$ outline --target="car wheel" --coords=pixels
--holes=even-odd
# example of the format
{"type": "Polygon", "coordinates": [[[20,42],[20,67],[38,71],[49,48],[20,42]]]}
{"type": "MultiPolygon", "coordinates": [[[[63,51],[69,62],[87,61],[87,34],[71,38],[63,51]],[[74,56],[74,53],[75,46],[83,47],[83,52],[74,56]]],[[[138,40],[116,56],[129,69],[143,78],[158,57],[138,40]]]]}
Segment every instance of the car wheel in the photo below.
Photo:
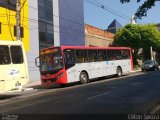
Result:
{"type": "Polygon", "coordinates": [[[85,72],[81,72],[80,77],[80,83],[83,84],[87,83],[88,81],[88,77],[86,73],[85,72]]]}

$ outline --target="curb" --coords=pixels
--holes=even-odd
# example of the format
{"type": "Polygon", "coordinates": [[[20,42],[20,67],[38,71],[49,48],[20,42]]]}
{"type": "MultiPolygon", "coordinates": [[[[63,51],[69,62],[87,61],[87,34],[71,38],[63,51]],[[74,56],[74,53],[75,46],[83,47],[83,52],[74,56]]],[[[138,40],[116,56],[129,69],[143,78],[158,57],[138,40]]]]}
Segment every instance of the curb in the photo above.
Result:
{"type": "Polygon", "coordinates": [[[34,89],[42,87],[41,85],[41,81],[34,81],[36,82],[31,82],[29,83],[25,86],[23,87],[28,89],[29,88],[33,88],[34,89]]]}
{"type": "Polygon", "coordinates": [[[160,114],[160,108],[160,104],[159,104],[151,110],[150,114],[156,114],[160,114]],[[159,112],[159,113],[158,113],[158,112],[159,112]]]}
{"type": "Polygon", "coordinates": [[[131,73],[134,73],[141,72],[141,69],[137,69],[139,70],[132,70],[131,73]]]}

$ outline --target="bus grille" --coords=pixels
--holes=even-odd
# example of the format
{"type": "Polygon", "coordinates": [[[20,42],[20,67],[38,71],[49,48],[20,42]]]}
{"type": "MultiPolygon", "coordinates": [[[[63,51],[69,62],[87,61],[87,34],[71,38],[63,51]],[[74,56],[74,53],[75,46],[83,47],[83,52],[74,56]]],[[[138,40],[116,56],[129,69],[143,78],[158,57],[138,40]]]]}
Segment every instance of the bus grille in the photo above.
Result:
{"type": "Polygon", "coordinates": [[[54,82],[58,79],[56,78],[52,78],[54,79],[46,79],[48,80],[44,79],[46,80],[43,79],[43,82],[46,83],[50,82],[54,82]]]}

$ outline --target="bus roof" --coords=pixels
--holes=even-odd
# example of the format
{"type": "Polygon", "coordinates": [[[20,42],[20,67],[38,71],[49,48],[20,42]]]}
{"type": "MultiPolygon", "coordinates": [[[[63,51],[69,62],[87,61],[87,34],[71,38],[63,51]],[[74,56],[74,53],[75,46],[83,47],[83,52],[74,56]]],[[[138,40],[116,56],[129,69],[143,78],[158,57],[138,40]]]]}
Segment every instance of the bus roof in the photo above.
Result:
{"type": "Polygon", "coordinates": [[[20,41],[14,41],[4,40],[0,40],[0,45],[22,45],[22,42],[20,41]]]}
{"type": "Polygon", "coordinates": [[[116,50],[117,48],[117,50],[122,49],[132,49],[129,47],[104,47],[92,46],[94,47],[90,46],[92,47],[88,46],[58,46],[54,47],[56,46],[50,46],[52,47],[42,49],[42,52],[44,50],[57,48],[60,47],[61,47],[62,50],[67,49],[107,49],[112,50],[112,49],[116,50]]]}

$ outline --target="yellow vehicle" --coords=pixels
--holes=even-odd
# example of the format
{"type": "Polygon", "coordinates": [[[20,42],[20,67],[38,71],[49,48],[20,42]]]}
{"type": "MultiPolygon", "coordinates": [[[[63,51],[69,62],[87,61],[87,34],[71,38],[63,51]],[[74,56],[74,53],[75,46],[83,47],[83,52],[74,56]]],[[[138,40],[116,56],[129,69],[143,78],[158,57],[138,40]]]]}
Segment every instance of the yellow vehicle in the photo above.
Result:
{"type": "Polygon", "coordinates": [[[18,41],[0,41],[0,93],[4,93],[11,90],[15,89],[20,88],[27,84],[29,80],[28,72],[27,61],[25,51],[22,42],[18,41]]]}

